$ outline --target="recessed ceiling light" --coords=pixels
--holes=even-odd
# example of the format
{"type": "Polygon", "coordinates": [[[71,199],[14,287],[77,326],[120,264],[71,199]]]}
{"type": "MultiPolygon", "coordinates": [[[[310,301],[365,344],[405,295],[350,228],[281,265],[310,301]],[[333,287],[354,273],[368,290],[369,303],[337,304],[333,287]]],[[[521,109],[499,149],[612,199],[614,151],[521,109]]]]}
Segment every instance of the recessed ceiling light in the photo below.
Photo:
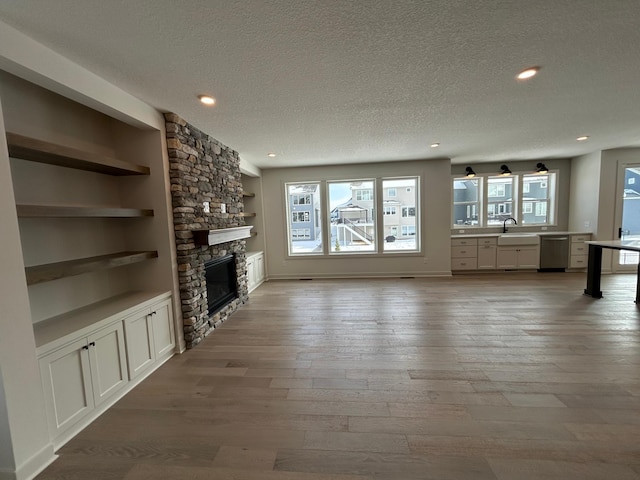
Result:
{"type": "Polygon", "coordinates": [[[541,67],[537,66],[535,66],[526,69],[520,72],[516,77],[519,80],[525,80],[530,78],[536,75],[539,71],[541,67]]]}
{"type": "Polygon", "coordinates": [[[198,97],[201,103],[208,106],[214,105],[216,101],[215,98],[212,97],[207,95],[201,95],[198,97]]]}
{"type": "Polygon", "coordinates": [[[440,146],[440,143],[433,143],[429,146],[432,148],[436,148],[440,146]]]}
{"type": "Polygon", "coordinates": [[[578,141],[585,141],[589,139],[589,136],[580,136],[575,139],[578,141]]]}
{"type": "Polygon", "coordinates": [[[276,154],[272,152],[268,153],[267,156],[271,158],[276,157],[276,154]]]}

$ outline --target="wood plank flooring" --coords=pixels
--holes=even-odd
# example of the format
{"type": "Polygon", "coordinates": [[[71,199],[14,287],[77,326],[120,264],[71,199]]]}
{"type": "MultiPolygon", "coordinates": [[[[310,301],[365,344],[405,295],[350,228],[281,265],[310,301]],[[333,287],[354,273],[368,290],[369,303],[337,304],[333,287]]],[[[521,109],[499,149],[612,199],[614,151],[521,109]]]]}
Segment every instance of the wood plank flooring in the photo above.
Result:
{"type": "Polygon", "coordinates": [[[60,458],[36,478],[40,480],[68,479],[381,480],[543,480],[640,479],[640,310],[634,303],[635,275],[603,276],[604,299],[597,300],[581,295],[586,282],[584,273],[511,273],[502,275],[461,275],[450,278],[286,281],[268,282],[252,293],[251,300],[200,345],[172,359],[59,451],[60,458]]]}

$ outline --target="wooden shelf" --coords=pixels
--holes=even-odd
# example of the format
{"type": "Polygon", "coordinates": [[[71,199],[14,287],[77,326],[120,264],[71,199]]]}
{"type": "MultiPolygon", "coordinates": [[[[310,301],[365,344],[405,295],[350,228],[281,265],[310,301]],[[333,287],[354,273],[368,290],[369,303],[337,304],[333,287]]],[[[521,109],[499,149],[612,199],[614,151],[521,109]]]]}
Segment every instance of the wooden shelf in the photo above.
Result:
{"type": "Polygon", "coordinates": [[[257,215],[256,213],[242,212],[241,211],[240,216],[243,217],[247,218],[250,217],[256,217],[257,215]]]}
{"type": "Polygon", "coordinates": [[[42,163],[83,170],[118,176],[129,175],[149,175],[150,169],[145,166],[132,164],[113,158],[83,151],[8,132],[6,134],[9,153],[11,157],[42,163]]]}
{"type": "Polygon", "coordinates": [[[27,285],[32,285],[90,272],[108,269],[127,265],[158,257],[157,251],[145,251],[143,252],[123,252],[48,264],[33,266],[25,268],[27,281],[27,285]]]}
{"type": "Polygon", "coordinates": [[[58,206],[52,205],[27,205],[20,204],[16,205],[18,217],[80,217],[89,218],[93,217],[114,218],[125,218],[150,217],[154,215],[154,211],[150,209],[117,208],[105,207],[58,206]]]}
{"type": "Polygon", "coordinates": [[[251,198],[255,197],[255,193],[249,192],[243,192],[243,197],[246,197],[251,198]]]}

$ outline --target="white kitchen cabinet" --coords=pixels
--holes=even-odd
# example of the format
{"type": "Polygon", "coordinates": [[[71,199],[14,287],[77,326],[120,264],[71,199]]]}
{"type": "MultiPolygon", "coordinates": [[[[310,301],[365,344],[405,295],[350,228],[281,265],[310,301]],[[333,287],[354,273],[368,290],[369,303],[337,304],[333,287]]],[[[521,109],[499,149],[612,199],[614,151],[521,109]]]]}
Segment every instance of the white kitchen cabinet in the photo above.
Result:
{"type": "Polygon", "coordinates": [[[138,311],[124,319],[124,325],[126,337],[127,362],[130,378],[135,379],[162,358],[172,354],[175,344],[173,318],[170,306],[170,300],[166,300],[138,311]]]}
{"type": "Polygon", "coordinates": [[[478,238],[471,238],[457,239],[451,239],[451,267],[452,271],[461,270],[476,270],[478,266],[477,254],[478,250],[478,238]]]}
{"type": "Polygon", "coordinates": [[[253,253],[248,253],[246,258],[248,282],[248,292],[252,291],[265,281],[265,277],[264,252],[255,252],[253,253]]]}
{"type": "Polygon", "coordinates": [[[496,270],[496,258],[497,248],[496,243],[497,241],[495,237],[491,237],[487,238],[478,238],[477,263],[477,268],[480,270],[496,270]]]}
{"type": "Polygon", "coordinates": [[[569,268],[573,268],[582,269],[587,268],[588,262],[588,245],[584,242],[591,239],[591,235],[587,234],[580,234],[578,235],[571,235],[570,260],[569,268]]]}
{"type": "Polygon", "coordinates": [[[516,246],[498,246],[497,248],[496,261],[498,269],[537,269],[539,266],[539,245],[520,245],[516,246]]]}
{"type": "Polygon", "coordinates": [[[40,370],[46,399],[47,413],[52,435],[57,437],[93,411],[98,406],[124,387],[128,381],[123,327],[121,320],[84,337],[78,339],[64,346],[45,353],[39,357],[40,370]]]}

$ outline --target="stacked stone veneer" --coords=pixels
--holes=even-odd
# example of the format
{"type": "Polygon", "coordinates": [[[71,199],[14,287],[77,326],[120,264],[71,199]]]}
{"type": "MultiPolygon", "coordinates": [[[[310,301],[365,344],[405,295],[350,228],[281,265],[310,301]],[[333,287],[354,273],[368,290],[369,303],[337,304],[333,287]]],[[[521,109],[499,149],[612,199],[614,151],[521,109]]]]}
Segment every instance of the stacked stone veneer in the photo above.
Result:
{"type": "Polygon", "coordinates": [[[246,242],[242,240],[211,246],[197,246],[194,242],[192,231],[218,229],[244,225],[242,187],[238,153],[198,130],[177,115],[168,112],[165,116],[174,225],[177,248],[177,256],[181,303],[186,347],[191,348],[199,343],[248,299],[246,260],[246,242]],[[239,298],[234,300],[210,318],[207,312],[206,284],[203,264],[210,259],[224,256],[229,253],[235,254],[239,298]],[[203,203],[209,201],[210,211],[206,214],[203,203]],[[226,204],[226,213],[221,213],[220,203],[226,204]]]}

